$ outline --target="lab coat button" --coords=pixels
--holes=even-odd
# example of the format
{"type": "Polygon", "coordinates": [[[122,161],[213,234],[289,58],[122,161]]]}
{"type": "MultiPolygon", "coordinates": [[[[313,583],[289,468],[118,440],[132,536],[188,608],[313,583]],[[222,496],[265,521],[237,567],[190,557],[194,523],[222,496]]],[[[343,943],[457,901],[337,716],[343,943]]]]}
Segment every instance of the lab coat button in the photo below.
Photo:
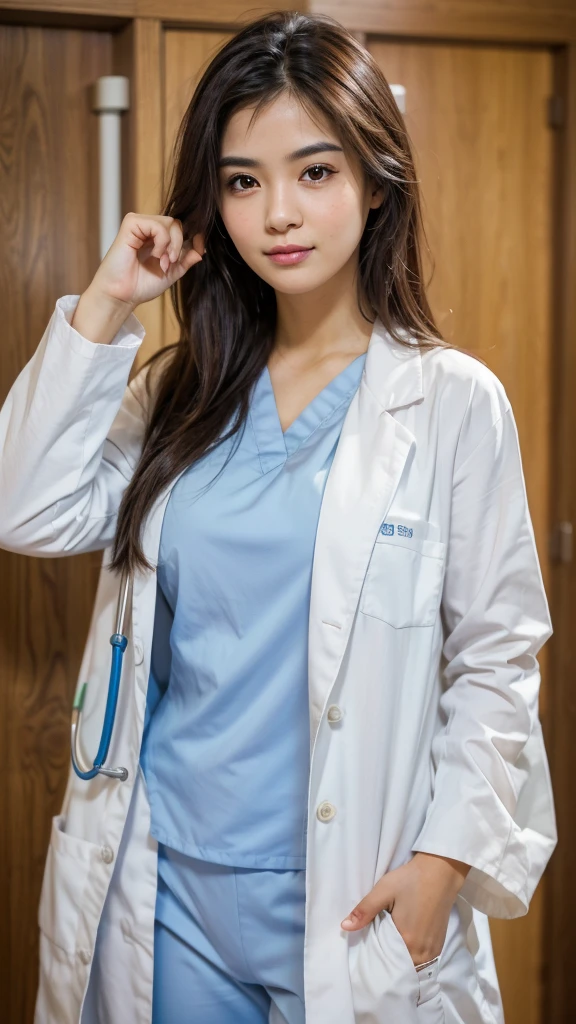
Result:
{"type": "Polygon", "coordinates": [[[83,964],[86,965],[90,964],[92,957],[90,951],[86,949],[80,949],[78,952],[78,956],[83,964]]]}
{"type": "Polygon", "coordinates": [[[114,853],[112,849],[108,846],[103,846],[101,849],[101,858],[104,863],[108,864],[112,863],[114,857],[114,853]]]}
{"type": "Polygon", "coordinates": [[[143,660],[143,645],[139,639],[135,638],[133,648],[134,646],[134,660],[136,665],[142,664],[143,660]]]}
{"type": "Polygon", "coordinates": [[[341,708],[334,704],[329,707],[327,713],[327,720],[331,723],[336,723],[341,721],[343,714],[341,708]]]}
{"type": "Polygon", "coordinates": [[[330,802],[324,801],[317,809],[317,816],[320,821],[327,822],[331,820],[336,815],[336,808],[330,802]]]}

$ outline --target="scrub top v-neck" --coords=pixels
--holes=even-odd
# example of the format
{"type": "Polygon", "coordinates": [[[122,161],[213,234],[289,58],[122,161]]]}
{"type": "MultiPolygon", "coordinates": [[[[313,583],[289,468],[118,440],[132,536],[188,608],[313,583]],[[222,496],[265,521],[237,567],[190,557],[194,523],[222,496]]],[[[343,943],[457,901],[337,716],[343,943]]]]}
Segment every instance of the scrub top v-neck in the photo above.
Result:
{"type": "Polygon", "coordinates": [[[181,476],[172,490],[164,515],[157,572],[158,588],[144,736],[141,758],[151,805],[151,833],[160,843],[193,857],[233,866],[272,869],[305,868],[310,733],[308,695],[308,621],[314,544],[323,492],[348,407],[361,379],[365,358],[364,353],[339,372],[283,433],[268,368],[264,368],[252,390],[249,414],[240,432],[204,457],[181,476]]]}

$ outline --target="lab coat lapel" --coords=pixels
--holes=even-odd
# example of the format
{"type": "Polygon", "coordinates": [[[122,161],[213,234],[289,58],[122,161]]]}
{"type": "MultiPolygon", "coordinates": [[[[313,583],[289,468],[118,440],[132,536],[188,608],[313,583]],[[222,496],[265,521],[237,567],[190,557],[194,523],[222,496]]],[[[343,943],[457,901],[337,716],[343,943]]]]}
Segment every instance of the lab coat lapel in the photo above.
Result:
{"type": "MultiPolygon", "coordinates": [[[[133,636],[150,637],[146,665],[148,670],[151,662],[151,652],[157,592],[157,578],[156,569],[158,564],[162,527],[165,510],[173,488],[186,470],[182,469],[159,496],[147,517],[142,535],[143,552],[148,561],[155,567],[153,572],[137,570],[134,576],[132,592],[132,620],[133,636]]],[[[148,681],[147,673],[142,679],[142,694],[145,695],[148,681]]]]}
{"type": "Polygon", "coordinates": [[[349,407],[324,492],[316,538],[311,589],[308,656],[311,744],[313,748],[319,722],[343,658],[367,569],[379,528],[389,509],[415,441],[410,431],[393,416],[389,410],[423,398],[421,356],[417,347],[410,350],[394,343],[377,320],[369,345],[362,379],[349,407]]]}
{"type": "MultiPolygon", "coordinates": [[[[180,478],[186,470],[186,467],[178,473],[164,490],[157,498],[146,520],[142,536],[143,552],[148,561],[156,568],[158,563],[162,528],[165,510],[173,489],[180,478]]],[[[156,579],[155,574],[148,571],[137,571],[134,580],[134,594],[141,594],[148,583],[152,590],[152,579],[155,588],[156,579]]]]}

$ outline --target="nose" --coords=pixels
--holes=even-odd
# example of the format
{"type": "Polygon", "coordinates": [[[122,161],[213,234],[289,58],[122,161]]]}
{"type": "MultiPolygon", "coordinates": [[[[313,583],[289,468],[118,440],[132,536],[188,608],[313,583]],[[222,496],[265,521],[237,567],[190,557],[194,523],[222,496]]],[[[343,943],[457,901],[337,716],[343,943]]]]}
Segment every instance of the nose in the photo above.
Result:
{"type": "Polygon", "coordinates": [[[269,192],[266,216],[266,231],[277,234],[284,234],[291,228],[299,228],[302,224],[302,216],[296,196],[287,183],[276,183],[269,192]]]}

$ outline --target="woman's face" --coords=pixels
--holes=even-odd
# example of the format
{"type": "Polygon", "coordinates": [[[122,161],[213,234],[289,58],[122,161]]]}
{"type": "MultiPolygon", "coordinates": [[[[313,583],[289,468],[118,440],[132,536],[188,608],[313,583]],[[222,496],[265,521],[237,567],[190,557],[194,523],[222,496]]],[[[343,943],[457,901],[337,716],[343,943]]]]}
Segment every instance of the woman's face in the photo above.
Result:
{"type": "Polygon", "coordinates": [[[359,246],[369,210],[382,204],[382,191],[367,181],[357,158],[345,153],[333,129],[319,116],[314,122],[295,98],[284,92],[249,124],[254,107],[240,110],[230,119],[222,140],[220,176],[220,212],[227,230],[239,253],[252,270],[280,293],[297,294],[312,291],[336,276],[347,265],[356,270],[359,246]],[[293,252],[274,252],[289,247],[293,252]]]}

